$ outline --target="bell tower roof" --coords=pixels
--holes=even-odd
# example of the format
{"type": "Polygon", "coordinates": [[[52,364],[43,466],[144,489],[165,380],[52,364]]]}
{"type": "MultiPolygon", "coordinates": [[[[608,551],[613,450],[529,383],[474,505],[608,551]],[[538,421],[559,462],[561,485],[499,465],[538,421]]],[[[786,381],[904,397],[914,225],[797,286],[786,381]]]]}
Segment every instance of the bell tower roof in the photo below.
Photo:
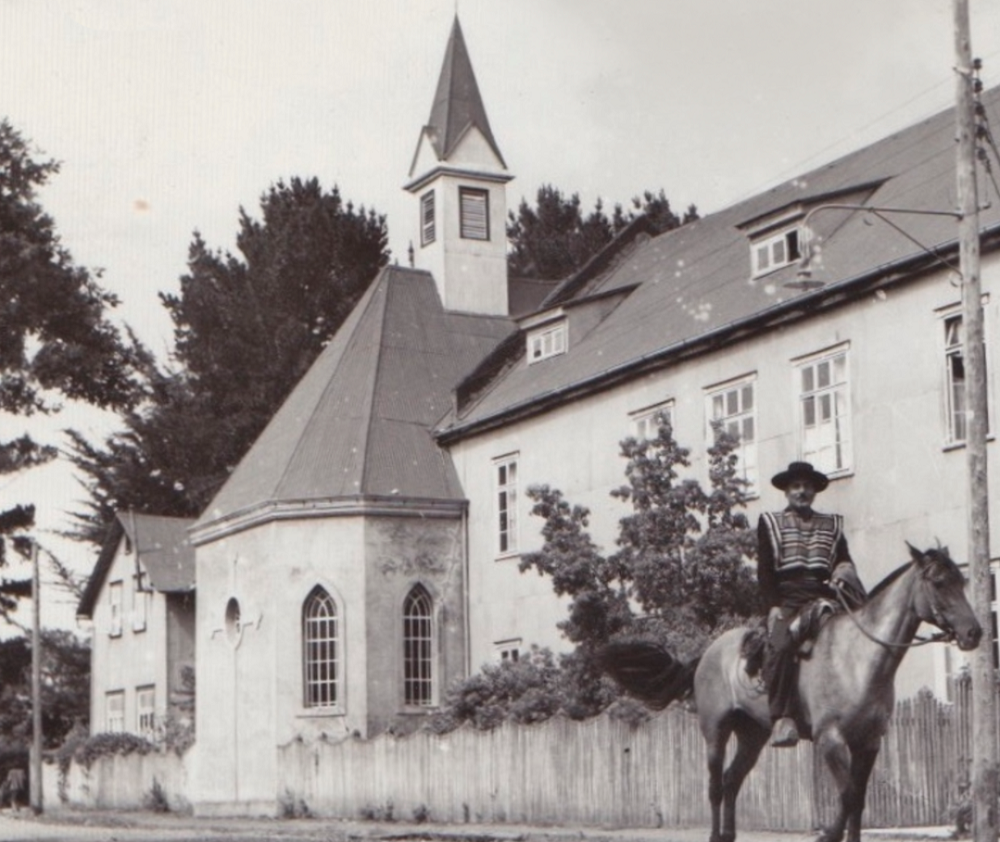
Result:
{"type": "Polygon", "coordinates": [[[426,131],[439,160],[444,161],[448,159],[463,136],[473,127],[479,130],[503,166],[506,167],[489,124],[485,108],[479,90],[459,20],[456,14],[449,39],[426,131]]]}

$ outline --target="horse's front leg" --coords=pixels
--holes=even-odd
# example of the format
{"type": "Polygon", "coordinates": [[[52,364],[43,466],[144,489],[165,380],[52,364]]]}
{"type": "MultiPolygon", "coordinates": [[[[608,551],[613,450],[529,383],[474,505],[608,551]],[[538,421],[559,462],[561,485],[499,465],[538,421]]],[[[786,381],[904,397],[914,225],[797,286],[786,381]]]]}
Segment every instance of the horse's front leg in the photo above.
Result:
{"type": "Polygon", "coordinates": [[[849,797],[847,807],[847,842],[860,842],[861,834],[861,820],[864,809],[869,778],[879,751],[879,746],[877,742],[873,748],[865,747],[856,747],[851,750],[851,760],[849,797]]]}
{"type": "Polygon", "coordinates": [[[836,818],[832,825],[824,829],[816,842],[842,842],[849,813],[851,782],[851,752],[842,735],[835,728],[822,733],[817,742],[817,746],[833,776],[839,795],[839,807],[836,818]]]}

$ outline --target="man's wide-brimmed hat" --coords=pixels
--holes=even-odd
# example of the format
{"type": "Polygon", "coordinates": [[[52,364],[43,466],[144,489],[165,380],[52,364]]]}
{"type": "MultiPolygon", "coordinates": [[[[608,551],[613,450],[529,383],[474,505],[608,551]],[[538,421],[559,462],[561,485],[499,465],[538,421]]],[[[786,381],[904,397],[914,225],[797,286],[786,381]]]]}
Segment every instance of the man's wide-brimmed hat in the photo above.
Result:
{"type": "Polygon", "coordinates": [[[823,491],[829,484],[829,480],[826,475],[816,470],[810,463],[797,461],[790,463],[787,469],[773,476],[771,481],[774,486],[784,492],[795,479],[803,479],[811,482],[817,492],[823,491]]]}

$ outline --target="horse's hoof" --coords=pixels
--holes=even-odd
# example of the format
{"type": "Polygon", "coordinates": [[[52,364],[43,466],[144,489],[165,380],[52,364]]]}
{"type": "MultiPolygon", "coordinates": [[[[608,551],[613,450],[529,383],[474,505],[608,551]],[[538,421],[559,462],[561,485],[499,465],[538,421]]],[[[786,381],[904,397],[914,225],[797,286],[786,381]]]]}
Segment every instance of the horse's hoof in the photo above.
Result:
{"type": "Polygon", "coordinates": [[[817,838],[815,842],[842,842],[845,833],[842,831],[838,833],[832,829],[824,829],[817,838]]]}

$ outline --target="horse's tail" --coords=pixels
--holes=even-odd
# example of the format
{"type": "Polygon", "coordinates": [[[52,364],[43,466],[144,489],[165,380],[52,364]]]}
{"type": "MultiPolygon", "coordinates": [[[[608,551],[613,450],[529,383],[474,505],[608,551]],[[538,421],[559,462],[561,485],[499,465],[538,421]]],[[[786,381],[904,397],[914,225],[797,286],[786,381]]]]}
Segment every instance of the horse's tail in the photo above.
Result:
{"type": "Polygon", "coordinates": [[[674,701],[688,698],[694,691],[694,674],[701,656],[684,663],[659,644],[642,641],[627,642],[615,642],[605,645],[598,654],[598,663],[623,689],[652,708],[659,710],[674,701]]]}

